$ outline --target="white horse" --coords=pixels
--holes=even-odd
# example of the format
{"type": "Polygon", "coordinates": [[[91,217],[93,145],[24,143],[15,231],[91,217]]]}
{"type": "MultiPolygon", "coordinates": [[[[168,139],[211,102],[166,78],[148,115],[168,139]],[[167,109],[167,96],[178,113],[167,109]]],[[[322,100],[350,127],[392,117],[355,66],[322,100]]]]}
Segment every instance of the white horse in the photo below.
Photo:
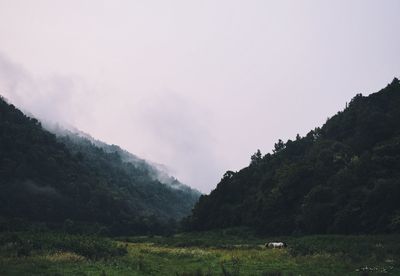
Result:
{"type": "Polygon", "coordinates": [[[265,247],[272,248],[282,248],[287,247],[287,244],[284,242],[268,242],[270,243],[266,243],[265,246],[265,247]]]}

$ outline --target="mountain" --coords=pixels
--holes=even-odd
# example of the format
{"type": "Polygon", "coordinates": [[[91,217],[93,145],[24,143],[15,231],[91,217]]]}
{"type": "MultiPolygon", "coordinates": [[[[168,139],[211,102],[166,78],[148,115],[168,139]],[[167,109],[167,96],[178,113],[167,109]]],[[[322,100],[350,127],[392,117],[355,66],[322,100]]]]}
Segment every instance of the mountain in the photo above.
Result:
{"type": "Polygon", "coordinates": [[[167,173],[167,169],[163,165],[148,161],[137,156],[123,149],[116,145],[110,145],[94,138],[88,134],[74,128],[70,129],[63,128],[57,124],[55,125],[47,125],[45,128],[56,135],[59,141],[65,144],[71,151],[76,153],[83,150],[84,151],[86,146],[100,148],[106,153],[119,155],[123,162],[132,164],[138,170],[144,171],[154,180],[166,185],[171,188],[181,190],[193,195],[198,198],[200,196],[200,192],[191,188],[188,186],[183,184],[178,180],[167,173]]]}
{"type": "Polygon", "coordinates": [[[263,155],[258,151],[252,156],[250,165],[237,172],[227,171],[218,185],[210,194],[201,196],[192,213],[185,221],[187,229],[202,230],[240,226],[251,227],[265,234],[352,233],[383,233],[400,231],[400,82],[395,78],[387,87],[378,92],[365,97],[360,94],[356,95],[345,109],[326,121],[324,125],[311,131],[304,137],[297,136],[295,140],[289,140],[285,143],[280,140],[276,143],[272,154],[263,155]]]}
{"type": "Polygon", "coordinates": [[[96,228],[114,234],[123,234],[159,232],[174,224],[174,222],[189,214],[200,193],[184,185],[149,163],[123,150],[117,146],[103,143],[81,133],[64,130],[54,134],[44,129],[38,120],[28,117],[1,97],[0,102],[0,228],[12,227],[17,224],[45,223],[49,227],[66,227],[80,229],[96,228]]]}

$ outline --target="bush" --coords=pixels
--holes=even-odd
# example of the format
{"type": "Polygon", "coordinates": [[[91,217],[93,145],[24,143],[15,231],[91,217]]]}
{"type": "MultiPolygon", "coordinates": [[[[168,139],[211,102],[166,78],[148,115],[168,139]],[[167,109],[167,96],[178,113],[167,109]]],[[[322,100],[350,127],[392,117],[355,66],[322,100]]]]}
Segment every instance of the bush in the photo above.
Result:
{"type": "Polygon", "coordinates": [[[73,235],[62,233],[54,233],[49,232],[45,233],[9,233],[0,235],[0,244],[1,252],[6,255],[23,256],[30,255],[31,251],[61,251],[72,252],[91,259],[104,259],[112,257],[125,255],[127,252],[126,248],[117,245],[117,243],[109,239],[95,236],[73,235]]]}

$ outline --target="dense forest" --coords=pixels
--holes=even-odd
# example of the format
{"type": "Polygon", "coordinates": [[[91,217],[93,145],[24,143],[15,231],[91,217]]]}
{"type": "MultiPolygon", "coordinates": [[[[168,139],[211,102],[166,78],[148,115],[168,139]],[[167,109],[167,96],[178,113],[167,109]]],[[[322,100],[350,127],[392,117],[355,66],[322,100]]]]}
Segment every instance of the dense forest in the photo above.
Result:
{"type": "Polygon", "coordinates": [[[400,231],[400,82],[395,78],[385,89],[365,97],[358,93],[345,108],[327,121],[322,127],[313,129],[304,137],[297,136],[295,140],[279,141],[275,144],[272,154],[262,155],[258,150],[251,158],[250,165],[237,172],[230,171],[226,172],[217,187],[208,195],[201,196],[190,217],[185,219],[186,228],[193,230],[203,230],[241,226],[251,227],[265,234],[358,233],[383,233],[400,231]]]}
{"type": "Polygon", "coordinates": [[[1,97],[0,102],[0,230],[16,230],[20,228],[33,227],[61,228],[70,232],[100,232],[106,234],[133,234],[169,231],[175,227],[179,219],[188,215],[200,195],[198,191],[193,190],[158,169],[149,163],[115,146],[109,145],[70,131],[59,131],[56,135],[44,129],[38,120],[28,117],[1,97]]]}

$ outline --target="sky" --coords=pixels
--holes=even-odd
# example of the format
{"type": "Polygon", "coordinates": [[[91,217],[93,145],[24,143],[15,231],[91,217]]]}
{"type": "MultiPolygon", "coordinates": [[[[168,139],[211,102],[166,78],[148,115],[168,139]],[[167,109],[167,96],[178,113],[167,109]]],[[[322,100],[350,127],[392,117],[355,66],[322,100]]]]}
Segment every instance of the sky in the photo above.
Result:
{"type": "Polygon", "coordinates": [[[134,0],[0,0],[0,93],[19,108],[40,119],[75,127],[105,142],[117,145],[141,157],[166,166],[170,173],[186,184],[206,193],[215,188],[225,171],[230,170],[236,171],[248,165],[252,154],[259,148],[264,154],[270,152],[278,139],[294,139],[297,133],[303,136],[340,110],[357,92],[366,95],[378,91],[400,75],[400,0],[295,0],[291,1],[243,0],[148,0],[144,1],[134,0]]]}

